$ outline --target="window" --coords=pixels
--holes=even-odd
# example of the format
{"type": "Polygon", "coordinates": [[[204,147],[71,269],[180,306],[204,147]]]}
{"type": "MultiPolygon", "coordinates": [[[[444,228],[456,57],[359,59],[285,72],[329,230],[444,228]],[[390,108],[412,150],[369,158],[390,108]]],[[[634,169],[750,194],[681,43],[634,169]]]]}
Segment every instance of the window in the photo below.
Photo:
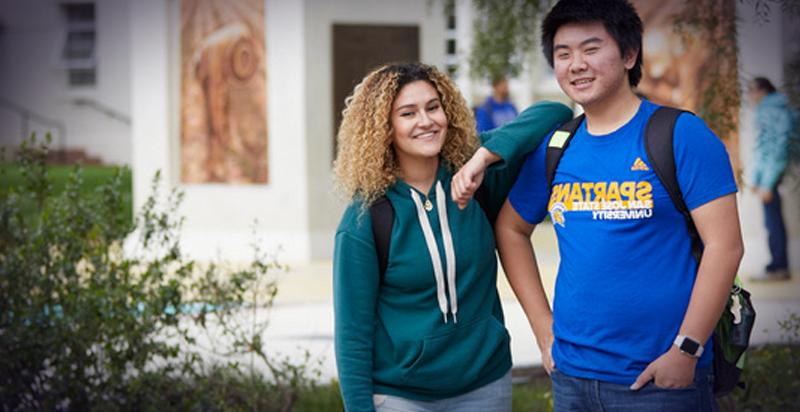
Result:
{"type": "Polygon", "coordinates": [[[450,7],[446,9],[446,27],[447,29],[445,35],[446,40],[445,49],[445,64],[447,73],[452,77],[457,74],[458,66],[458,53],[456,41],[457,34],[456,27],[456,22],[455,7],[450,7]]]}
{"type": "Polygon", "coordinates": [[[447,17],[447,29],[452,30],[456,29],[456,18],[455,14],[449,14],[447,17]]]}
{"type": "Polygon", "coordinates": [[[61,59],[68,73],[68,82],[70,86],[92,86],[96,84],[96,33],[95,4],[90,2],[76,3],[69,2],[61,5],[65,21],[66,32],[64,44],[61,55],[61,59]]]}
{"type": "Polygon", "coordinates": [[[450,55],[455,55],[456,53],[456,40],[454,39],[448,39],[447,42],[447,54],[450,55]]]}

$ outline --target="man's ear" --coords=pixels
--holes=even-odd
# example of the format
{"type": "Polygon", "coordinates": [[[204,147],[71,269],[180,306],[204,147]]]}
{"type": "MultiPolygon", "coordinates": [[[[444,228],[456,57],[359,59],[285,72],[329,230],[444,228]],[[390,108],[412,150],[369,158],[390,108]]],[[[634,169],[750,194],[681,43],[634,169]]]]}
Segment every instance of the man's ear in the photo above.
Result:
{"type": "Polygon", "coordinates": [[[628,52],[628,55],[623,58],[624,67],[628,70],[630,70],[634,67],[638,57],[640,50],[636,49],[628,52]]]}

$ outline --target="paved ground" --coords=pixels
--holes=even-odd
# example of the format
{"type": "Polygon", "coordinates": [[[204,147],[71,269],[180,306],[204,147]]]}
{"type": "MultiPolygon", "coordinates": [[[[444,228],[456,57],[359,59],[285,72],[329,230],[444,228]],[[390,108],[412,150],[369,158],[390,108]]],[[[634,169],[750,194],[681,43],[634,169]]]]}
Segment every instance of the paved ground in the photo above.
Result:
{"type": "MultiPolygon", "coordinates": [[[[333,320],[331,296],[331,261],[320,261],[304,266],[291,268],[289,272],[279,275],[279,289],[275,306],[269,314],[270,322],[265,341],[268,353],[280,353],[299,361],[307,350],[313,359],[321,362],[322,381],[326,381],[336,376],[335,363],[333,357],[333,320]]],[[[757,319],[753,338],[754,344],[779,341],[781,336],[777,322],[784,319],[791,313],[800,314],[800,273],[795,273],[792,281],[753,284],[744,277],[745,287],[751,291],[757,312],[757,319]]],[[[502,272],[499,276],[498,287],[506,316],[506,324],[512,338],[512,353],[515,367],[531,366],[540,364],[540,355],[526,318],[506,281],[502,272]]],[[[548,296],[552,296],[558,260],[555,237],[551,226],[541,225],[534,234],[534,244],[548,296]]],[[[742,274],[747,276],[756,272],[762,263],[755,257],[745,256],[742,266],[742,274]]]]}

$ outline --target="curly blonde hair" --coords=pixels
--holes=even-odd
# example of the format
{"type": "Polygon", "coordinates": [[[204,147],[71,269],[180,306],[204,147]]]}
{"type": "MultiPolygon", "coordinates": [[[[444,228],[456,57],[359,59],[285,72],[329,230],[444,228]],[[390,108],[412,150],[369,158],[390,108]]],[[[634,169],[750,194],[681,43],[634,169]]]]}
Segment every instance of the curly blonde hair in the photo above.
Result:
{"type": "Polygon", "coordinates": [[[338,191],[350,201],[360,199],[366,208],[389,189],[401,175],[392,144],[390,114],[394,100],[404,85],[420,79],[429,82],[437,91],[448,122],[448,131],[440,155],[446,166],[454,171],[467,162],[479,146],[473,114],[460,92],[449,78],[434,67],[420,63],[398,63],[383,66],[371,72],[354,89],[353,94],[346,99],[342,122],[337,135],[338,151],[333,167],[338,191]]]}

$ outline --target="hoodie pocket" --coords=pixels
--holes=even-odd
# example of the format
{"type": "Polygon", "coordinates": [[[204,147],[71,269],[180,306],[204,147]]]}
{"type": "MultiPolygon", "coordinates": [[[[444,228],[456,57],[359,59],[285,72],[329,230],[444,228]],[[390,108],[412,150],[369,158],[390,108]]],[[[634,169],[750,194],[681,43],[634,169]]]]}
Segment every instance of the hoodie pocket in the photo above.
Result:
{"type": "Polygon", "coordinates": [[[490,317],[455,328],[443,334],[430,336],[423,339],[421,352],[409,366],[403,368],[403,376],[407,384],[412,387],[417,387],[425,391],[434,391],[438,388],[446,388],[452,390],[467,387],[481,378],[484,373],[489,373],[503,361],[509,350],[509,336],[504,326],[491,315],[490,317]]]}

